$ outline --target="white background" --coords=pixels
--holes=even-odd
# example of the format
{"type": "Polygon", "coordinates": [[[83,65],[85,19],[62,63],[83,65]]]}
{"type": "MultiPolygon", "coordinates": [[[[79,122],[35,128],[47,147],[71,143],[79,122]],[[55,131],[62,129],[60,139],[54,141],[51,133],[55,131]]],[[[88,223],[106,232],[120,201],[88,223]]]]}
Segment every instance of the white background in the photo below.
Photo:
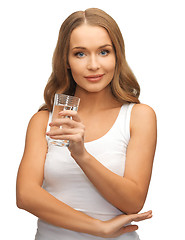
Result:
{"type": "Polygon", "coordinates": [[[67,16],[73,12],[91,7],[101,8],[111,15],[117,22],[122,32],[125,42],[127,60],[137,78],[141,88],[140,101],[153,107],[157,115],[158,123],[158,140],[151,183],[143,211],[153,209],[153,219],[139,223],[139,233],[142,240],[165,240],[184,239],[184,204],[185,200],[184,187],[185,180],[184,175],[184,155],[185,143],[184,139],[185,131],[184,96],[185,76],[184,72],[185,44],[185,18],[183,1],[176,0],[172,1],[158,0],[153,1],[149,0],[102,1],[98,0],[88,1],[84,0],[70,1],[54,0],[50,1],[44,0],[20,1],[7,0],[0,3],[0,29],[1,33],[0,56],[0,101],[1,105],[0,132],[1,163],[0,171],[1,195],[0,199],[1,235],[5,239],[33,240],[36,229],[36,217],[16,207],[15,189],[17,170],[22,156],[26,131],[29,120],[43,102],[43,91],[51,71],[51,60],[56,43],[60,26],[67,16]]]}

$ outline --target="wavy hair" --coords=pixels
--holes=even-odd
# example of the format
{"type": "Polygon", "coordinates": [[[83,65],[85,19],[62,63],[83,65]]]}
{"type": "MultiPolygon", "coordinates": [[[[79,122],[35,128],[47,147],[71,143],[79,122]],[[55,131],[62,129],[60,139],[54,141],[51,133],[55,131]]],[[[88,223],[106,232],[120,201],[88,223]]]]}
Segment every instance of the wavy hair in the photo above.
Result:
{"type": "Polygon", "coordinates": [[[72,76],[71,71],[68,67],[68,54],[69,50],[70,38],[72,31],[79,26],[85,23],[94,26],[98,26],[102,27],[107,30],[113,45],[115,53],[116,59],[116,63],[114,76],[110,84],[111,88],[113,94],[119,102],[123,103],[128,102],[139,103],[140,87],[135,77],[126,60],[125,53],[125,47],[123,38],[119,28],[117,24],[113,18],[103,11],[99,9],[95,8],[90,8],[84,11],[78,11],[73,13],[65,20],[61,26],[59,33],[57,44],[53,55],[52,64],[52,72],[45,88],[44,92],[44,96],[45,104],[38,110],[45,110],[52,111],[54,99],[55,92],[73,95],[75,94],[76,84],[72,76]]]}

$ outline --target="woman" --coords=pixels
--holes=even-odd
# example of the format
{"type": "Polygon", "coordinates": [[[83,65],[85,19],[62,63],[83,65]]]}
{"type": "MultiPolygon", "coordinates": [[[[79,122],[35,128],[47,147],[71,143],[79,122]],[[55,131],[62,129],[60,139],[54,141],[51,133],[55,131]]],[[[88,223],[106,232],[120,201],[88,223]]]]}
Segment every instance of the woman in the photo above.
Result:
{"type": "Polygon", "coordinates": [[[53,58],[53,71],[44,91],[45,105],[32,117],[28,126],[25,149],[18,173],[17,182],[17,206],[39,217],[36,240],[71,239],[100,239],[104,238],[119,239],[138,239],[136,225],[129,225],[133,221],[140,221],[152,217],[152,211],[141,214],[137,214],[143,207],[149,186],[156,144],[156,117],[152,108],[139,102],[140,87],[126,61],[123,38],[117,25],[111,17],[101,10],[97,9],[89,9],[73,13],[65,20],[61,27],[57,44],[53,58]],[[51,123],[51,113],[55,93],[62,93],[76,96],[80,98],[80,106],[78,112],[72,111],[59,112],[60,116],[71,116],[71,118],[61,118],[51,123]],[[70,141],[69,147],[47,146],[46,135],[53,139],[61,139],[70,141]],[[62,126],[66,127],[50,131],[49,126],[62,126]]]}

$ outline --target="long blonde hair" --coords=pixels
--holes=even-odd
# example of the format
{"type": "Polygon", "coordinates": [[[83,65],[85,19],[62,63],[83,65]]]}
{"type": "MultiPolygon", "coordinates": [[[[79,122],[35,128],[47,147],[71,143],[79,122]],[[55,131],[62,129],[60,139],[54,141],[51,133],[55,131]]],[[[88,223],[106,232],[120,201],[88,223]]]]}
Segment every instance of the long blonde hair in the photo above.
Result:
{"type": "Polygon", "coordinates": [[[71,71],[68,67],[68,57],[70,38],[72,31],[79,26],[85,23],[95,26],[99,26],[105,28],[109,35],[113,45],[115,51],[116,59],[116,64],[114,76],[111,82],[111,86],[112,92],[116,99],[122,103],[129,102],[139,103],[140,87],[132,71],[128,65],[125,56],[125,47],[123,38],[119,28],[117,24],[113,18],[103,11],[99,9],[95,8],[90,8],[84,11],[78,11],[73,13],[65,20],[61,26],[59,33],[57,44],[53,55],[52,66],[52,72],[44,91],[44,95],[45,103],[39,110],[46,110],[51,111],[53,106],[54,96],[56,92],[64,93],[65,94],[74,95],[75,93],[76,84],[72,76],[71,71]]]}

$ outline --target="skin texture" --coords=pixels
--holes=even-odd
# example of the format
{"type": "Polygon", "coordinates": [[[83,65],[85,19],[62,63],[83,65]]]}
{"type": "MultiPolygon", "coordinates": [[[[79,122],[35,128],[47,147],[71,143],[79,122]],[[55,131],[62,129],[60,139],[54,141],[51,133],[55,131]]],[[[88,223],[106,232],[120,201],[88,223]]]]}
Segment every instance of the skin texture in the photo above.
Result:
{"type": "Polygon", "coordinates": [[[111,41],[107,32],[105,29],[98,27],[91,27],[90,29],[88,25],[82,25],[74,30],[71,35],[69,55],[68,59],[72,74],[75,81],[78,85],[78,87],[89,92],[98,92],[105,88],[111,81],[113,77],[114,73],[116,60],[115,55],[111,41]],[[98,82],[94,82],[90,83],[86,77],[93,75],[97,75],[98,74],[103,74],[103,80],[98,82]],[[97,41],[94,41],[94,36],[98,36],[97,41]]]}
{"type": "Polygon", "coordinates": [[[152,217],[152,211],[141,214],[137,214],[142,208],[145,201],[151,176],[153,160],[155,151],[157,134],[156,119],[155,113],[152,108],[144,104],[136,104],[132,110],[130,124],[130,132],[131,136],[128,146],[126,160],[125,173],[123,177],[116,175],[101,164],[91,155],[85,149],[84,142],[92,141],[105,135],[114,123],[119,113],[121,105],[114,97],[111,92],[110,83],[114,74],[115,62],[115,54],[108,33],[102,28],[84,24],[73,31],[71,35],[70,44],[69,57],[68,61],[73,77],[77,84],[75,95],[81,98],[79,111],[65,111],[58,113],[62,116],[70,116],[73,118],[61,118],[50,123],[50,126],[66,126],[46,133],[46,129],[48,120],[48,111],[37,112],[31,119],[27,131],[25,149],[18,173],[17,180],[17,206],[54,225],[75,231],[82,232],[104,237],[116,237],[127,232],[134,231],[138,228],[136,225],[124,227],[125,224],[134,221],[141,221],[152,217]],[[54,139],[59,139],[70,140],[69,150],[71,155],[90,180],[102,195],[113,205],[129,215],[118,216],[108,221],[102,221],[95,219],[73,209],[52,196],[42,188],[42,184],[44,175],[44,165],[47,149],[46,134],[54,139]]]}

